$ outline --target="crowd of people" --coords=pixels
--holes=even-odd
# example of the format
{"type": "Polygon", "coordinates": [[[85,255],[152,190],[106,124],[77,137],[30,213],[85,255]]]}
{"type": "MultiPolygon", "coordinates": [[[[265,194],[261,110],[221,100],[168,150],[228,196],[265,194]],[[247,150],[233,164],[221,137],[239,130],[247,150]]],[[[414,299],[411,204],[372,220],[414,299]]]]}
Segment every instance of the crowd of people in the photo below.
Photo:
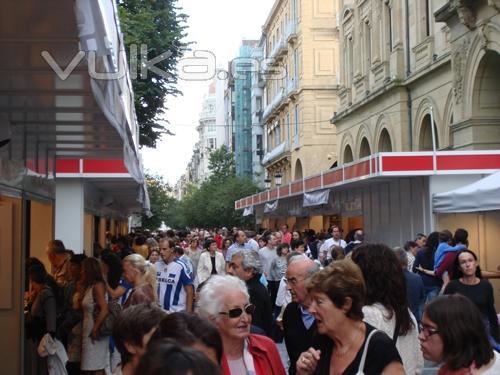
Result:
{"type": "Polygon", "coordinates": [[[36,374],[209,374],[239,375],[324,374],[422,374],[425,359],[442,364],[438,375],[479,374],[500,374],[498,318],[494,306],[493,288],[479,268],[477,256],[468,246],[468,234],[465,229],[421,234],[401,247],[391,248],[386,245],[365,242],[362,228],[353,230],[343,239],[341,227],[334,225],[325,233],[290,231],[286,224],[280,230],[258,233],[237,228],[214,230],[199,229],[136,234],[110,239],[103,250],[97,246],[92,257],[73,253],[59,240],[50,241],[46,250],[51,269],[47,271],[41,259],[29,258],[26,264],[27,283],[25,317],[27,338],[37,347],[36,374]],[[276,344],[284,341],[289,361],[282,360],[276,344]]]}

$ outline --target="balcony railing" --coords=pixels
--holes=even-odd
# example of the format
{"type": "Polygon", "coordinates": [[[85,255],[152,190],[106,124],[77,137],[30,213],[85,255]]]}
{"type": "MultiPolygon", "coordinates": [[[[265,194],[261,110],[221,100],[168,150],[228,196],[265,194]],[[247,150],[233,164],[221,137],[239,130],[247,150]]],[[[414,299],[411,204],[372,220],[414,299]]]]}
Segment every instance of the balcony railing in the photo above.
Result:
{"type": "Polygon", "coordinates": [[[293,42],[297,37],[297,25],[295,21],[290,21],[292,22],[289,22],[285,30],[285,40],[289,43],[293,42]]]}
{"type": "Polygon", "coordinates": [[[275,62],[276,63],[279,59],[280,56],[288,51],[287,46],[285,41],[282,37],[279,41],[277,41],[268,57],[268,59],[275,62]]]}
{"type": "Polygon", "coordinates": [[[266,154],[262,160],[262,165],[267,165],[276,160],[281,158],[283,156],[290,151],[289,143],[288,140],[285,140],[266,154]]]}
{"type": "Polygon", "coordinates": [[[287,95],[290,95],[296,92],[297,88],[297,79],[293,78],[293,79],[288,80],[287,87],[287,95]]]}
{"type": "Polygon", "coordinates": [[[284,89],[282,87],[275,96],[272,101],[266,108],[263,115],[263,120],[265,121],[274,111],[284,99],[285,97],[284,89]]]}

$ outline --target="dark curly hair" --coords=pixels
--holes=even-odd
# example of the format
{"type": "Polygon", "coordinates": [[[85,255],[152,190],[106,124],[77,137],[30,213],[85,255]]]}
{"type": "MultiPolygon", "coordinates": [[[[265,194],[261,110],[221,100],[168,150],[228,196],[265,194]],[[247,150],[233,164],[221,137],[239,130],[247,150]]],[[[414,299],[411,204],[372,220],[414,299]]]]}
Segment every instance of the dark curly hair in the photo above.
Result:
{"type": "Polygon", "coordinates": [[[406,282],[402,268],[394,252],[386,244],[362,244],[353,250],[352,259],[360,268],[364,276],[366,288],[366,305],[371,305],[379,302],[391,312],[391,319],[393,312],[396,316],[396,321],[399,326],[399,335],[405,335],[409,332],[413,325],[408,306],[406,282]]]}

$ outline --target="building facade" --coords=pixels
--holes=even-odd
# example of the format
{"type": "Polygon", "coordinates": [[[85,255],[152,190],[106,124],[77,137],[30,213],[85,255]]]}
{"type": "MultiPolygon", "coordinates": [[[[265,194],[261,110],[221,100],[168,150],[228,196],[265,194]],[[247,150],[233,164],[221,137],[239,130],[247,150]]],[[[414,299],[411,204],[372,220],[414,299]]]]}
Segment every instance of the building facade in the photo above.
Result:
{"type": "Polygon", "coordinates": [[[483,6],[467,6],[465,2],[429,0],[415,2],[407,1],[342,1],[341,36],[341,72],[338,110],[331,120],[338,132],[338,152],[340,163],[347,163],[377,152],[482,149],[498,149],[500,145],[500,78],[494,71],[500,61],[494,38],[497,34],[498,10],[492,0],[483,6]]]}
{"type": "Polygon", "coordinates": [[[251,126],[252,148],[252,179],[255,184],[261,188],[265,188],[265,169],[262,163],[265,147],[265,138],[262,124],[263,106],[263,96],[265,84],[264,77],[259,67],[263,61],[265,38],[262,38],[257,46],[253,49],[251,57],[255,68],[254,73],[252,75],[251,98],[251,116],[252,122],[251,126]]]}
{"type": "Polygon", "coordinates": [[[203,101],[202,106],[202,110],[199,116],[199,123],[196,129],[198,133],[199,139],[193,150],[192,167],[194,169],[193,178],[193,182],[198,185],[207,180],[210,174],[209,167],[209,157],[211,152],[221,146],[218,142],[217,136],[216,117],[216,84],[214,80],[209,86],[208,92],[203,101]]]}
{"type": "Polygon", "coordinates": [[[237,176],[243,176],[252,177],[252,160],[253,156],[252,147],[252,114],[251,110],[252,98],[252,76],[255,74],[254,69],[254,65],[251,59],[254,48],[258,45],[258,41],[252,40],[243,40],[237,58],[233,60],[232,68],[234,84],[234,149],[236,172],[237,176]]]}
{"type": "Polygon", "coordinates": [[[328,120],[336,109],[339,67],[339,54],[337,21],[340,7],[339,1],[325,0],[312,1],[296,0],[276,0],[263,28],[265,39],[265,59],[266,83],[264,97],[265,108],[263,116],[266,150],[263,161],[268,177],[272,178],[277,174],[281,175],[284,183],[317,173],[334,165],[337,159],[335,130],[330,126],[328,120]]]}

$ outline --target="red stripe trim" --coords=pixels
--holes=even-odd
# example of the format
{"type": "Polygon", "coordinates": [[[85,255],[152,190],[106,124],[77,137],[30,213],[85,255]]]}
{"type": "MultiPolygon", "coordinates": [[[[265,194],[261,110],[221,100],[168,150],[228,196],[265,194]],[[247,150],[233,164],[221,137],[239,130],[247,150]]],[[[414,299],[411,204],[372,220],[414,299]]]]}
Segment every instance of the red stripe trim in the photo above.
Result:
{"type": "Polygon", "coordinates": [[[382,156],[383,160],[382,163],[384,172],[409,171],[424,171],[433,169],[433,162],[432,155],[427,155],[423,156],[382,156]]]}
{"type": "Polygon", "coordinates": [[[500,155],[475,155],[471,156],[463,155],[442,155],[437,157],[437,170],[458,170],[481,169],[500,169],[500,155]]]}
{"type": "Polygon", "coordinates": [[[56,162],[56,173],[79,173],[80,171],[80,160],[78,159],[57,159],[56,162]]]}
{"type": "Polygon", "coordinates": [[[341,182],[343,178],[343,174],[342,170],[335,170],[324,174],[323,177],[323,181],[325,186],[328,185],[332,185],[341,182]]]}
{"type": "Polygon", "coordinates": [[[83,161],[83,172],[86,173],[129,173],[125,166],[123,160],[94,160],[91,159],[83,161]]]}
{"type": "Polygon", "coordinates": [[[345,180],[347,180],[357,178],[371,174],[370,173],[370,162],[371,161],[367,160],[366,161],[353,165],[349,166],[345,168],[345,180]]]}
{"type": "Polygon", "coordinates": [[[307,190],[311,190],[322,187],[321,186],[321,176],[314,176],[316,177],[312,177],[305,179],[305,189],[307,190]]]}

